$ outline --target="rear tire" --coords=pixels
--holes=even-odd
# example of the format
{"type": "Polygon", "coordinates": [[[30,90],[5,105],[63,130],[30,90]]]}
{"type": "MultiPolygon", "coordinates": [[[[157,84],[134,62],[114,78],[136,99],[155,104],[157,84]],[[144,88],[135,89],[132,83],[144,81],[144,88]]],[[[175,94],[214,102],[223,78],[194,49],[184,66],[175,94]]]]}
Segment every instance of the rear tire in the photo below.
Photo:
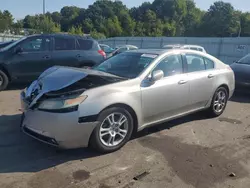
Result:
{"type": "Polygon", "coordinates": [[[226,88],[225,87],[221,87],[217,89],[213,97],[210,108],[208,109],[208,113],[210,117],[217,117],[223,114],[224,111],[226,107],[228,100],[228,92],[226,88]]]}
{"type": "Polygon", "coordinates": [[[0,91],[2,91],[6,89],[9,83],[9,79],[7,75],[1,70],[0,71],[0,91]]]}
{"type": "Polygon", "coordinates": [[[90,141],[90,146],[97,151],[103,153],[108,153],[113,152],[120,149],[121,148],[130,140],[133,130],[134,125],[133,124],[133,120],[132,116],[126,109],[118,107],[113,107],[107,109],[100,113],[99,117],[98,118],[98,124],[94,130],[91,136],[90,141]]]}

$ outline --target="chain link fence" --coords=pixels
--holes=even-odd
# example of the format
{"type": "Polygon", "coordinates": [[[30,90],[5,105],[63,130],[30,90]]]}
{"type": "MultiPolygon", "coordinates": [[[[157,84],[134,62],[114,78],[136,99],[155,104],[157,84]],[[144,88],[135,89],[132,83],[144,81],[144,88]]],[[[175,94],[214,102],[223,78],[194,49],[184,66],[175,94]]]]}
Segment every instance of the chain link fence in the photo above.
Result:
{"type": "Polygon", "coordinates": [[[205,47],[206,51],[210,54],[220,59],[225,63],[230,64],[238,60],[250,52],[250,38],[246,37],[234,38],[209,38],[187,37],[114,37],[116,38],[111,38],[100,40],[99,39],[99,43],[107,44],[112,47],[119,45],[124,45],[128,44],[137,46],[137,47],[146,49],[151,48],[158,48],[156,49],[162,48],[163,45],[172,44],[188,44],[199,45],[205,47]]]}

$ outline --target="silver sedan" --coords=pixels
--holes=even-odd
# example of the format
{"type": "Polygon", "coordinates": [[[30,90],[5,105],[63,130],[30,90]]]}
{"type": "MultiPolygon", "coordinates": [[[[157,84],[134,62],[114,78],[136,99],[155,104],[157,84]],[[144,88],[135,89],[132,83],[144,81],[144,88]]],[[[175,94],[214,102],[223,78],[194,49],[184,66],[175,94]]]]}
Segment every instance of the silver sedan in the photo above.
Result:
{"type": "Polygon", "coordinates": [[[45,143],[55,146],[67,149],[91,146],[101,152],[111,152],[117,150],[126,144],[134,133],[142,130],[151,125],[154,125],[174,119],[202,110],[206,111],[208,115],[216,117],[221,115],[226,107],[227,102],[234,92],[235,86],[234,74],[230,67],[211,55],[196,51],[177,49],[179,50],[140,50],[125,52],[118,55],[107,60],[100,65],[90,70],[56,66],[51,68],[46,71],[26,89],[21,94],[21,99],[23,114],[21,125],[24,132],[30,136],[45,143]]]}

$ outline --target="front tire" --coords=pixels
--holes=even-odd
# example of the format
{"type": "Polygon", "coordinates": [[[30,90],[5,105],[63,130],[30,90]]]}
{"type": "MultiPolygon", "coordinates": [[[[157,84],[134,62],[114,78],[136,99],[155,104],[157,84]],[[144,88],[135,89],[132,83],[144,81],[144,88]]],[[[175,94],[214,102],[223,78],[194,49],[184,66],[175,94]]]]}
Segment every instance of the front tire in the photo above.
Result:
{"type": "Polygon", "coordinates": [[[221,115],[224,111],[226,107],[228,100],[228,92],[226,88],[225,87],[221,87],[217,89],[213,97],[211,105],[209,109],[208,110],[209,115],[212,117],[217,117],[221,115]]]}
{"type": "Polygon", "coordinates": [[[98,122],[99,122],[94,131],[92,134],[90,141],[90,146],[96,150],[102,153],[108,153],[113,152],[119,149],[125,145],[129,140],[131,137],[133,130],[134,125],[133,124],[133,120],[132,116],[126,109],[118,107],[113,107],[107,109],[100,113],[99,117],[98,118],[98,122]]]}
{"type": "Polygon", "coordinates": [[[2,91],[6,89],[9,83],[9,79],[7,75],[1,70],[0,71],[0,91],[2,91]]]}

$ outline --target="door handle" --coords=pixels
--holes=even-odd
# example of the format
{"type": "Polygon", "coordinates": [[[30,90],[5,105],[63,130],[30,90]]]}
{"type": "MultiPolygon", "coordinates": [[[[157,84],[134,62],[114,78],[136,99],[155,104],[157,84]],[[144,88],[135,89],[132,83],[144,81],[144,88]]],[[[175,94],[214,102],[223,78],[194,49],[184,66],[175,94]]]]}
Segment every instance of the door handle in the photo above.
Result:
{"type": "Polygon", "coordinates": [[[214,75],[213,74],[209,74],[208,77],[210,79],[214,77],[214,75]]]}
{"type": "Polygon", "coordinates": [[[177,83],[181,85],[188,83],[187,82],[189,81],[185,80],[182,80],[177,83]]]}
{"type": "Polygon", "coordinates": [[[77,54],[76,57],[79,58],[82,56],[79,54],[77,54]]]}

